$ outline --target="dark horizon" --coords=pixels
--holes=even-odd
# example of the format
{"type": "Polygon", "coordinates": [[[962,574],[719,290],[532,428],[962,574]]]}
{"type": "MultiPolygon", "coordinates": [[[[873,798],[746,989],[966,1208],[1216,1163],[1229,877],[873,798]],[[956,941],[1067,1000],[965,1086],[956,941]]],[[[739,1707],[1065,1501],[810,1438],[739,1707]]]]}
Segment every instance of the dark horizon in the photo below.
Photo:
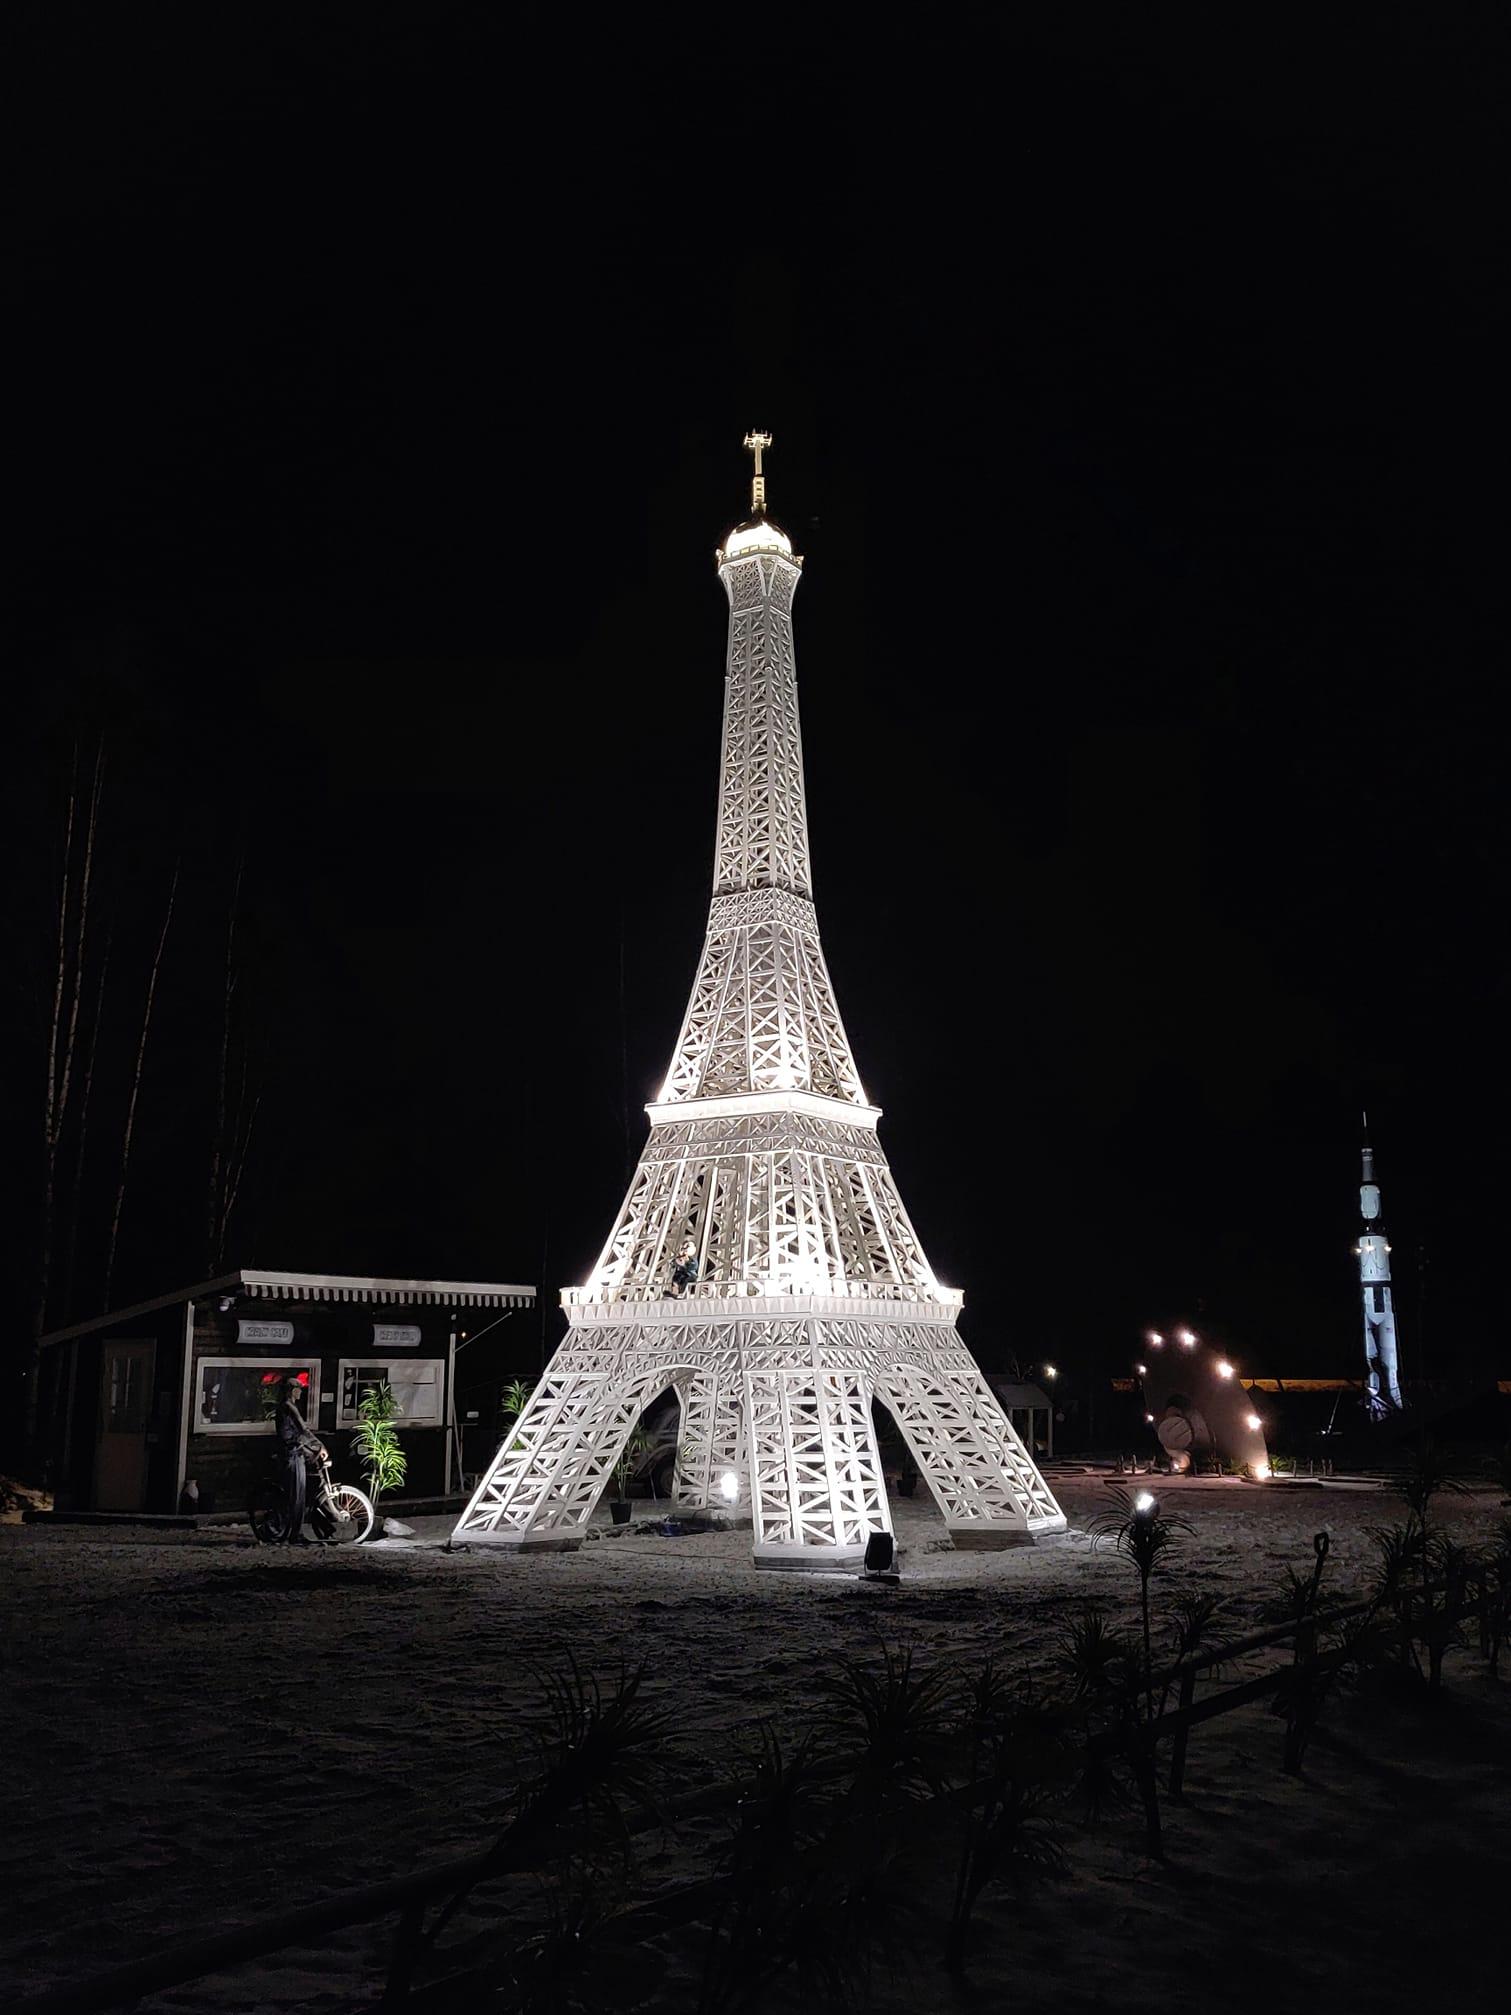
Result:
{"type": "MultiPolygon", "coordinates": [[[[22,529],[12,567],[22,702],[10,841],[22,986],[44,952],[59,787],[75,737],[106,744],[101,897],[114,932],[71,1314],[88,1315],[145,977],[175,859],[184,874],[161,977],[114,1303],[200,1279],[226,901],[243,858],[238,1015],[262,1101],[229,1264],[539,1283],[549,1306],[602,1246],[676,1036],[700,948],[712,856],[725,614],[711,555],[746,499],[745,429],[771,429],[770,510],[807,558],[795,618],[818,914],[841,1009],[903,1198],[977,1354],[1120,1369],[1149,1323],[1212,1322],[1254,1373],[1362,1372],[1355,1260],[1360,1109],[1368,1107],[1393,1254],[1405,1377],[1511,1373],[1480,1310],[1494,1303],[1499,1054],[1508,1004],[1497,708],[1505,280],[1490,270],[1503,172],[1504,36],[1409,10],[1291,51],[1273,36],[1087,44],[982,23],[973,64],[811,43],[798,68],[742,86],[739,57],[712,49],[567,71],[481,10],[459,5],[431,19],[378,9],[359,25],[101,22],[43,71],[17,259],[22,529]]],[[[22,1169],[31,1169],[41,1063],[19,988],[6,1047],[22,1169]]]]}

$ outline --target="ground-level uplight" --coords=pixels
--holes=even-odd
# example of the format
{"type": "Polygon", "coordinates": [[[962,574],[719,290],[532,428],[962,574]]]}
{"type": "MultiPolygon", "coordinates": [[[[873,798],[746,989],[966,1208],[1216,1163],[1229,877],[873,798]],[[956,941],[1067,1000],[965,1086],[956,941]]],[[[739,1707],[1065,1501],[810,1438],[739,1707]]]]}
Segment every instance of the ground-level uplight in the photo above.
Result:
{"type": "Polygon", "coordinates": [[[1261,1460],[1253,1465],[1253,1473],[1257,1480],[1269,1480],[1271,1476],[1271,1466],[1268,1461],[1261,1460]]]}
{"type": "Polygon", "coordinates": [[[1152,1493],[1145,1491],[1141,1491],[1136,1495],[1134,1507],[1135,1512],[1141,1516],[1149,1516],[1157,1507],[1157,1501],[1152,1493]]]}

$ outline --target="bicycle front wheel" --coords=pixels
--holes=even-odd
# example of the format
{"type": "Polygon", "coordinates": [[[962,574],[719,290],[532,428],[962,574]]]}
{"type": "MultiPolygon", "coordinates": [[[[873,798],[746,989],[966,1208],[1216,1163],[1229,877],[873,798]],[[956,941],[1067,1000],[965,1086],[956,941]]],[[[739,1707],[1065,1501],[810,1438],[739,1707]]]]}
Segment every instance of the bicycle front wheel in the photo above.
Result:
{"type": "Polygon", "coordinates": [[[366,1540],[374,1526],[374,1510],[371,1502],[361,1490],[350,1484],[333,1486],[328,1501],[328,1514],[332,1527],[330,1537],[333,1544],[356,1543],[366,1540]]]}

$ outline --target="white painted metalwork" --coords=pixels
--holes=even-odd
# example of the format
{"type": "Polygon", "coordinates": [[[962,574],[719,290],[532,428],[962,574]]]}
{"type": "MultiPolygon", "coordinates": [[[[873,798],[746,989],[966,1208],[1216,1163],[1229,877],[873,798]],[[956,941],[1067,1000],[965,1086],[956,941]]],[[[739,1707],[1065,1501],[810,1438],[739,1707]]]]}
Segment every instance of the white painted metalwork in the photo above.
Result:
{"type": "Polygon", "coordinates": [[[1390,1245],[1384,1231],[1379,1187],[1375,1179],[1373,1155],[1365,1113],[1360,1200],[1362,1227],[1356,1250],[1359,1258],[1366,1368],[1366,1404],[1372,1418],[1382,1418],[1402,1408],[1398,1343],[1391,1282],[1390,1245]]]}
{"type": "Polygon", "coordinates": [[[728,537],[717,559],[730,607],[720,795],[712,901],[698,974],[646,1144],[615,1225],[586,1283],[562,1292],[573,1326],[455,1529],[458,1539],[557,1549],[577,1544],[640,1412],[669,1388],[682,1409],[674,1492],[680,1506],[749,1512],[756,1565],[821,1571],[857,1565],[869,1535],[891,1527],[870,1409],[877,1399],[892,1411],[958,1545],[1012,1545],[1064,1528],[1066,1519],[955,1331],[962,1296],[937,1282],[895,1187],[833,994],[812,898],[791,608],[802,562],[765,514],[761,456],[770,436],[748,436],[756,461],[752,518],[728,537]],[[683,1285],[672,1270],[690,1260],[697,1277],[683,1285]]]}

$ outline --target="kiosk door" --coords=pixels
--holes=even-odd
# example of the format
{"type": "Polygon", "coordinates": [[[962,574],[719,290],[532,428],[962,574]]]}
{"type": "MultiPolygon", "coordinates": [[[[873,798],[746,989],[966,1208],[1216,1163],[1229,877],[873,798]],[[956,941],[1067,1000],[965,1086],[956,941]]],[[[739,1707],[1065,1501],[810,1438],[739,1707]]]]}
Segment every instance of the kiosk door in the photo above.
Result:
{"type": "Polygon", "coordinates": [[[108,1340],[103,1344],[101,1365],[100,1430],[96,1453],[94,1505],[96,1509],[129,1512],[144,1509],[147,1477],[147,1430],[150,1411],[155,1343],[150,1340],[108,1340]]]}

